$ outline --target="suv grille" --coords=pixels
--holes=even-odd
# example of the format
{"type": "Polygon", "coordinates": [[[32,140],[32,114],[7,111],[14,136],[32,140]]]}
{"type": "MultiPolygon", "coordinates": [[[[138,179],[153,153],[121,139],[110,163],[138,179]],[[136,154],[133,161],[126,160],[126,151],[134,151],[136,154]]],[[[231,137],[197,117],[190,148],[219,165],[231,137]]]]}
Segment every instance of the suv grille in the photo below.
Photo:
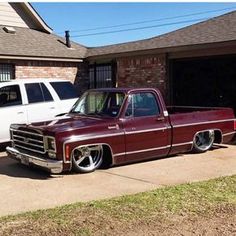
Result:
{"type": "Polygon", "coordinates": [[[40,134],[35,131],[29,130],[31,131],[20,130],[16,130],[12,129],[11,131],[12,139],[14,146],[26,150],[31,151],[42,154],[45,154],[45,150],[44,143],[43,135],[40,134]]]}

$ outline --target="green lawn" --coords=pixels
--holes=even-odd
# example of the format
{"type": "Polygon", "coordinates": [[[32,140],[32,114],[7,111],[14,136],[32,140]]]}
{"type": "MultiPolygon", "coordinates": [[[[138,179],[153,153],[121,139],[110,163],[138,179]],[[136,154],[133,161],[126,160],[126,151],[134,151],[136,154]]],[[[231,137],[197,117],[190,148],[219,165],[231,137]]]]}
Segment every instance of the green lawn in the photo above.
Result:
{"type": "MultiPolygon", "coordinates": [[[[200,220],[203,221],[226,215],[231,219],[236,219],[236,175],[228,177],[225,177],[207,181],[162,188],[153,191],[114,198],[108,200],[94,201],[86,203],[78,203],[52,209],[35,211],[13,216],[4,217],[0,218],[0,235],[98,235],[116,235],[120,232],[145,232],[145,230],[156,230],[158,224],[158,231],[167,225],[173,225],[185,219],[188,224],[194,219],[196,221],[200,220]]],[[[231,228],[236,226],[232,222],[231,228]]]]}

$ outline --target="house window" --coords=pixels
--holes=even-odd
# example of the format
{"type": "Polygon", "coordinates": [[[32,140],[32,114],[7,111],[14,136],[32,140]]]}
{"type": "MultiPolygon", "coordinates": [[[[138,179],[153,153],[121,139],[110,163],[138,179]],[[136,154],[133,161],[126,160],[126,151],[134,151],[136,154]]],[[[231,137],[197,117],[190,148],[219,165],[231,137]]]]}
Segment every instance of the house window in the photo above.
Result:
{"type": "Polygon", "coordinates": [[[14,79],[14,66],[11,64],[0,64],[0,82],[7,81],[14,79]]]}
{"type": "Polygon", "coordinates": [[[90,88],[105,88],[114,87],[115,83],[115,67],[113,63],[109,63],[111,64],[98,64],[100,65],[95,64],[91,65],[89,69],[90,88]]]}

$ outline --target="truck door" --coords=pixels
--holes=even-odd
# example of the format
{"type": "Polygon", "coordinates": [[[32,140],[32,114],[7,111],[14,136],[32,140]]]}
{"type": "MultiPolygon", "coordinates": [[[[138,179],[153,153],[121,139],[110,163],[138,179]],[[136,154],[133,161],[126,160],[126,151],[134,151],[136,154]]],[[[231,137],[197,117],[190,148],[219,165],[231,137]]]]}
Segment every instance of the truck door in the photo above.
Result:
{"type": "Polygon", "coordinates": [[[161,107],[157,99],[157,95],[152,92],[135,92],[129,96],[125,114],[124,125],[125,136],[126,146],[126,157],[128,161],[163,156],[167,155],[170,147],[169,145],[170,131],[167,118],[164,115],[161,107]]]}
{"type": "Polygon", "coordinates": [[[27,121],[27,114],[25,108],[23,104],[23,99],[20,86],[18,84],[14,84],[12,85],[2,86],[0,89],[0,108],[1,124],[0,143],[7,142],[10,140],[10,134],[9,129],[11,124],[14,123],[26,123],[27,121]]]}

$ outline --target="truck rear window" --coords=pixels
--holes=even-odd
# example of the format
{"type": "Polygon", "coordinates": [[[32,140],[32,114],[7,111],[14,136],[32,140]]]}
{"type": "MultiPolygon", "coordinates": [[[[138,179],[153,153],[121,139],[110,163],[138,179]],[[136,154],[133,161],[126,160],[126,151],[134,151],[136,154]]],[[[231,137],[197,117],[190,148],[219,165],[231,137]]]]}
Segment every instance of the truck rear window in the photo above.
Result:
{"type": "Polygon", "coordinates": [[[68,99],[77,98],[78,96],[74,87],[70,82],[64,81],[66,82],[50,82],[51,85],[54,89],[61,100],[64,100],[68,99]]]}

